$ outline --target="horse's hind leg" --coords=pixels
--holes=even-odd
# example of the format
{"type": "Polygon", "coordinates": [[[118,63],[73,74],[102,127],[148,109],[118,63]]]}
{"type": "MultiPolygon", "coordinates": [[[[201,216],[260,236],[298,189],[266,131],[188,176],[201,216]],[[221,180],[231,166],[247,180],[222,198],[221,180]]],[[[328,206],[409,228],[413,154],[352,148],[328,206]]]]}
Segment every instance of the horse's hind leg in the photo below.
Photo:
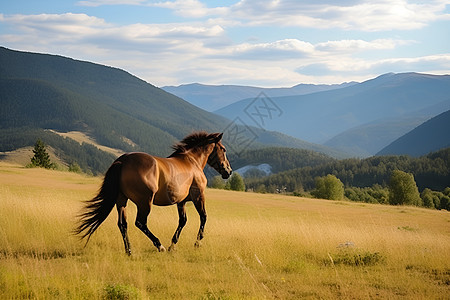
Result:
{"type": "Polygon", "coordinates": [[[131,252],[129,240],[127,232],[127,220],[126,209],[127,201],[128,199],[121,193],[120,193],[116,204],[118,213],[118,226],[120,230],[124,242],[125,250],[125,251],[127,255],[131,255],[131,252]]]}
{"type": "Polygon", "coordinates": [[[184,201],[177,204],[177,205],[179,217],[179,223],[175,233],[172,239],[172,243],[170,246],[168,250],[171,251],[173,251],[175,249],[175,245],[178,241],[180,234],[187,221],[187,219],[185,207],[186,202],[184,201]]]}
{"type": "Polygon", "coordinates": [[[164,246],[162,246],[159,239],[148,229],[147,224],[147,218],[150,212],[151,204],[152,200],[150,200],[150,202],[147,198],[146,200],[135,202],[137,206],[138,210],[137,211],[137,215],[135,224],[152,242],[159,252],[164,252],[165,250],[164,246]]]}

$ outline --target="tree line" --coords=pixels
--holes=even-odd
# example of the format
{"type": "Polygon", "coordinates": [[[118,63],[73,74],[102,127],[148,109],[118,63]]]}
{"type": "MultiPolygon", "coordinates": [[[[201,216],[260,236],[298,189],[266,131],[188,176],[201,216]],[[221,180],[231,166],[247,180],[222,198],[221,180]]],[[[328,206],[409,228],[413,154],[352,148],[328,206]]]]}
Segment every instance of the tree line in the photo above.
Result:
{"type": "Polygon", "coordinates": [[[319,165],[302,167],[260,178],[245,178],[245,185],[247,189],[255,192],[268,193],[284,192],[295,195],[315,196],[322,198],[329,197],[320,193],[321,186],[326,186],[327,182],[322,180],[328,176],[333,176],[342,183],[342,195],[349,200],[375,203],[396,204],[389,201],[389,184],[394,174],[398,171],[404,172],[413,178],[420,200],[403,203],[429,207],[448,209],[450,190],[449,186],[450,180],[450,147],[436,152],[417,158],[406,156],[376,156],[364,159],[351,159],[337,160],[331,159],[327,162],[319,165]]]}

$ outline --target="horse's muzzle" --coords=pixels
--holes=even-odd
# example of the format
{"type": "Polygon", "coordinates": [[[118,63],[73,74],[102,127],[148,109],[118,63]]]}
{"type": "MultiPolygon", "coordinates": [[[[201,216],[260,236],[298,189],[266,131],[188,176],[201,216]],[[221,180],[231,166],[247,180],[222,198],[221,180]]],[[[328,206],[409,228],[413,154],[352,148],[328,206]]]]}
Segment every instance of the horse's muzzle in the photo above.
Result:
{"type": "Polygon", "coordinates": [[[221,173],[223,179],[227,179],[231,176],[232,172],[232,171],[231,167],[226,167],[228,168],[224,168],[221,173]]]}

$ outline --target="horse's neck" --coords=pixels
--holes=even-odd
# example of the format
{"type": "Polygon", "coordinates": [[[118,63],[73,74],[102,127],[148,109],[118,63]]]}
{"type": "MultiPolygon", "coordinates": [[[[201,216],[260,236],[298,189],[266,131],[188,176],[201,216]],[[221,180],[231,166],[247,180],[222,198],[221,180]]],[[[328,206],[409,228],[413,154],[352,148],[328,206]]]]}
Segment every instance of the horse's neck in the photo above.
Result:
{"type": "Polygon", "coordinates": [[[205,167],[207,163],[209,155],[210,155],[212,151],[213,150],[208,148],[207,151],[191,151],[185,155],[188,157],[197,164],[200,169],[203,170],[205,167]]]}

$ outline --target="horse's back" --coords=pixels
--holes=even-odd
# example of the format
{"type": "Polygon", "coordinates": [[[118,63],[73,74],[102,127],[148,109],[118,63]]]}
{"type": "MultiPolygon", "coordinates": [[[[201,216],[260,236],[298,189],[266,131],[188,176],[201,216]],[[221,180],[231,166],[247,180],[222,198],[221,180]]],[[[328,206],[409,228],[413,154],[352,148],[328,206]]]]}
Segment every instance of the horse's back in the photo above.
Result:
{"type": "Polygon", "coordinates": [[[134,152],[125,154],[117,159],[122,163],[121,185],[121,189],[124,195],[131,199],[144,198],[153,193],[158,189],[159,171],[157,158],[148,154],[140,152],[134,152]]]}

